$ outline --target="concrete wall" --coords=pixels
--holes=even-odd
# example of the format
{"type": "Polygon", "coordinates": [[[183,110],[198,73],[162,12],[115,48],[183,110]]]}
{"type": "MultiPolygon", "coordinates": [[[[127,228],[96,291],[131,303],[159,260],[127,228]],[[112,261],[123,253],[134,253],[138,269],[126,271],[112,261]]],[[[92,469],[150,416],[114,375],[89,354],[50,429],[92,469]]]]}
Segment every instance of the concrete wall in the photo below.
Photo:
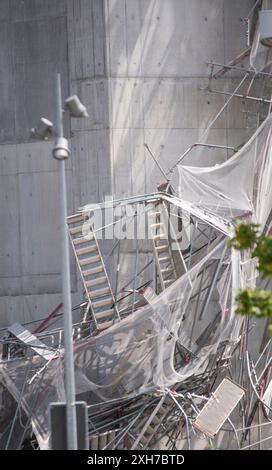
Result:
{"type": "MultiPolygon", "coordinates": [[[[85,120],[65,118],[65,131],[70,140],[72,155],[67,168],[69,212],[86,203],[101,201],[107,195],[125,196],[154,190],[161,177],[144,148],[144,142],[148,144],[166,170],[188,146],[197,140],[224,101],[223,95],[211,95],[199,90],[199,86],[207,85],[207,67],[204,63],[211,59],[225,63],[246,47],[245,29],[239,19],[246,15],[254,2],[249,0],[112,0],[1,0],[0,19],[0,99],[2,110],[0,114],[0,221],[0,327],[9,324],[16,320],[27,321],[33,318],[42,318],[60,301],[60,255],[57,165],[50,156],[52,142],[38,143],[31,138],[30,130],[42,115],[54,120],[54,78],[57,71],[62,73],[63,97],[76,92],[88,107],[90,118],[85,120]]],[[[240,144],[245,137],[245,120],[240,102],[235,101],[231,108],[216,122],[208,136],[210,142],[240,144]]],[[[186,161],[191,164],[207,164],[227,158],[226,152],[191,154],[186,161]]],[[[81,285],[77,277],[75,263],[71,261],[73,302],[81,298],[81,285]]],[[[238,78],[219,80],[218,88],[233,88],[238,78]]]]}
{"type": "MultiPolygon", "coordinates": [[[[210,95],[199,90],[200,86],[206,86],[208,69],[205,62],[211,60],[226,63],[246,47],[246,39],[240,18],[246,15],[252,3],[247,1],[211,0],[136,0],[107,1],[106,18],[108,38],[109,72],[111,115],[111,151],[113,166],[113,180],[115,192],[120,196],[130,193],[153,190],[162,177],[145,150],[143,144],[148,144],[165,169],[169,168],[185,150],[188,146],[197,141],[211,119],[224,103],[224,97],[220,95],[210,95]]],[[[232,143],[239,144],[243,138],[244,118],[241,112],[241,103],[234,102],[232,106],[214,125],[209,136],[210,142],[232,145],[232,143]]],[[[201,156],[193,153],[185,160],[190,164],[199,164],[206,165],[226,158],[225,154],[208,152],[201,156]]],[[[218,85],[218,89],[232,89],[237,80],[222,79],[218,85]]]]}

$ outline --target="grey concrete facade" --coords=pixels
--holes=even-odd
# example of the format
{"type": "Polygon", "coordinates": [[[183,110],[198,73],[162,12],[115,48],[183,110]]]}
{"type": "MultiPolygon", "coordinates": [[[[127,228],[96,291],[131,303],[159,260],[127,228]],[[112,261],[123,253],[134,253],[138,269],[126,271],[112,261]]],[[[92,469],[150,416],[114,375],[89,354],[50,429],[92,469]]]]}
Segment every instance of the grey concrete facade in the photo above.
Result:
{"type": "MultiPolygon", "coordinates": [[[[224,102],[224,96],[206,94],[198,88],[207,85],[207,67],[205,62],[211,60],[226,63],[247,47],[245,29],[241,21],[255,1],[248,0],[123,0],[1,0],[0,17],[0,94],[1,98],[0,129],[1,226],[0,237],[0,326],[5,326],[17,320],[21,322],[45,317],[61,300],[60,255],[57,164],[51,157],[52,142],[35,142],[29,133],[41,115],[54,120],[54,76],[58,70],[62,73],[63,97],[76,92],[88,108],[90,118],[83,120],[65,118],[65,131],[70,140],[72,155],[67,167],[69,213],[85,203],[102,201],[105,196],[112,194],[119,197],[153,191],[162,177],[145,151],[144,142],[148,144],[166,170],[189,145],[198,140],[203,131],[224,102]]],[[[240,145],[248,135],[242,105],[237,99],[215,124],[209,134],[209,141],[232,145],[240,145]]],[[[226,153],[192,154],[185,162],[205,165],[226,159],[226,153]]],[[[80,300],[82,290],[74,262],[71,261],[73,302],[80,300]]],[[[233,89],[238,79],[222,78],[217,87],[233,89]]]]}

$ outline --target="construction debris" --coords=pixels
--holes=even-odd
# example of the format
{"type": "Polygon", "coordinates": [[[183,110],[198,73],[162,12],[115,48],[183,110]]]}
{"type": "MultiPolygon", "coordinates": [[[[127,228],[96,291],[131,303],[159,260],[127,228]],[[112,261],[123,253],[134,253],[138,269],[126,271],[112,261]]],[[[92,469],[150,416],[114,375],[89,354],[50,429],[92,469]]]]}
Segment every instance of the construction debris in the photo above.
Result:
{"type": "MultiPolygon", "coordinates": [[[[255,325],[251,319],[235,316],[235,296],[238,288],[261,285],[255,263],[248,254],[235,251],[227,244],[238,220],[245,220],[260,224],[264,233],[271,231],[272,185],[272,132],[271,101],[257,98],[259,105],[266,106],[266,117],[249,140],[224,163],[204,168],[184,166],[180,162],[197,146],[193,143],[169,171],[170,178],[161,170],[166,179],[157,192],[83,207],[67,219],[67,226],[84,289],[83,308],[80,321],[74,323],[74,361],[77,399],[86,401],[88,408],[88,432],[90,449],[179,449],[205,448],[208,442],[212,447],[233,449],[260,446],[262,441],[271,439],[271,340],[265,337],[259,356],[255,357],[249,342],[255,325]],[[179,175],[179,187],[169,184],[176,167],[179,175]],[[252,442],[255,430],[270,433],[252,442]],[[115,215],[110,223],[105,215],[109,208],[115,215]],[[108,229],[111,236],[102,237],[108,229]]],[[[1,403],[10,405],[1,409],[0,447],[5,449],[30,447],[48,450],[50,435],[47,413],[50,402],[65,402],[62,329],[43,323],[43,331],[37,330],[35,335],[19,324],[9,328],[3,342],[3,351],[8,349],[0,365],[1,403]]],[[[255,39],[252,46],[227,65],[212,73],[210,81],[226,73],[250,55],[250,70],[255,78],[268,65],[255,39]]],[[[238,91],[252,75],[245,71],[245,75],[209,126],[218,118],[233,97],[244,96],[238,91]]]]}

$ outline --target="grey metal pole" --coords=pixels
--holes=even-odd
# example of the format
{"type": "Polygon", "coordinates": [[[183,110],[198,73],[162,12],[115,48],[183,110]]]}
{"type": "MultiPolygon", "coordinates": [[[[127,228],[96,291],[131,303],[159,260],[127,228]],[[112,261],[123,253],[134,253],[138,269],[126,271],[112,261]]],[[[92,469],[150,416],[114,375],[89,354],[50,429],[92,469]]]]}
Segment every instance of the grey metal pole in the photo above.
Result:
{"type": "MultiPolygon", "coordinates": [[[[65,171],[65,160],[59,160],[59,179],[60,201],[60,215],[61,237],[62,263],[62,289],[64,312],[63,318],[64,326],[64,366],[66,401],[67,448],[70,450],[77,450],[77,426],[76,415],[75,392],[74,360],[73,355],[72,322],[72,311],[71,302],[69,248],[67,228],[66,224],[67,210],[66,182],[65,171]]],[[[60,74],[57,74],[56,87],[56,127],[57,137],[63,137],[63,116],[61,92],[61,79],[60,74]]]]}
{"type": "Polygon", "coordinates": [[[144,145],[148,151],[153,160],[158,167],[161,172],[165,178],[168,183],[169,179],[166,174],[162,167],[151,151],[148,145],[145,143],[144,145]]]}

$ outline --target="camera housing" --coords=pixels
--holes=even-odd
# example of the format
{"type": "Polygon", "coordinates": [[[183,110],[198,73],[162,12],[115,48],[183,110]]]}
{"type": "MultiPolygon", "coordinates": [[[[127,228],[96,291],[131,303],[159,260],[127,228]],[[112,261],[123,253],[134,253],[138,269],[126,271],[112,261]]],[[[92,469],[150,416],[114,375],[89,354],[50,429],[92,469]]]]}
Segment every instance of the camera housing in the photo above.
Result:
{"type": "Polygon", "coordinates": [[[77,95],[72,95],[65,100],[66,107],[67,107],[72,117],[89,117],[86,107],[82,104],[77,95]]]}

